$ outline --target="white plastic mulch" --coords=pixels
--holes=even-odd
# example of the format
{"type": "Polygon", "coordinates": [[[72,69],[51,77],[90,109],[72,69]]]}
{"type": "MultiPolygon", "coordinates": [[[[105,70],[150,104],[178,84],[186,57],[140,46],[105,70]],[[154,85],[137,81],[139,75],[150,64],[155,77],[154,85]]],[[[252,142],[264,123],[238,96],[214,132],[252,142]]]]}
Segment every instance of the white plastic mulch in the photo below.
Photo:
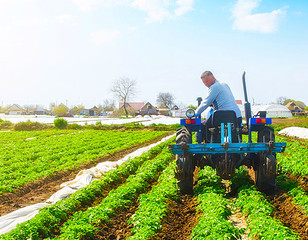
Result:
{"type": "Polygon", "coordinates": [[[307,128],[295,127],[290,127],[286,128],[278,132],[278,134],[285,135],[293,137],[303,138],[304,139],[308,139],[308,130],[307,128]]]}
{"type": "Polygon", "coordinates": [[[175,135],[171,135],[162,139],[161,141],[139,149],[134,152],[129,154],[123,158],[117,161],[107,161],[99,163],[98,165],[89,169],[80,171],[74,180],[61,184],[62,189],[52,195],[47,201],[43,203],[39,203],[22,208],[15,211],[6,215],[0,217],[0,235],[8,232],[15,228],[18,224],[29,220],[35,216],[39,211],[39,209],[43,208],[58,201],[68,197],[75,192],[80,188],[85,187],[93,181],[99,179],[108,171],[116,168],[124,162],[131,158],[139,156],[143,153],[149,150],[155,146],[169,139],[175,135]]]}
{"type": "MultiPolygon", "coordinates": [[[[170,124],[180,123],[180,118],[176,118],[167,116],[159,115],[152,115],[150,116],[146,115],[143,117],[139,115],[139,116],[132,118],[127,118],[123,119],[119,118],[99,117],[65,117],[63,118],[69,122],[67,123],[76,123],[80,125],[91,124],[96,124],[96,122],[100,122],[105,125],[118,124],[123,124],[135,122],[139,122],[145,125],[149,125],[153,123],[160,124],[160,123],[169,125],[170,124]]],[[[52,124],[55,120],[55,116],[37,115],[39,116],[29,115],[23,115],[19,116],[11,115],[6,115],[0,114],[1,119],[10,121],[13,123],[28,121],[44,123],[52,124]]]]}

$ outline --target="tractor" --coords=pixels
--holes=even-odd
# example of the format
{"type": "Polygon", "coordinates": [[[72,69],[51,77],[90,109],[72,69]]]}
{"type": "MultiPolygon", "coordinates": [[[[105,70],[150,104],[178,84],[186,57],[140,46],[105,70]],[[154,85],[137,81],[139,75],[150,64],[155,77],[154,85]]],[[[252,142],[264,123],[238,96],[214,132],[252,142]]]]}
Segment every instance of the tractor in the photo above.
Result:
{"type": "MultiPolygon", "coordinates": [[[[179,189],[182,194],[193,194],[193,176],[196,167],[211,166],[222,179],[229,180],[236,174],[236,169],[243,165],[253,170],[253,177],[256,187],[261,191],[269,194],[274,192],[276,188],[276,154],[285,151],[286,143],[282,142],[275,142],[275,137],[273,128],[267,125],[271,124],[271,118],[266,118],[266,111],[261,111],[252,117],[250,104],[247,97],[245,71],[242,77],[245,101],[244,105],[247,128],[245,132],[248,134],[248,143],[242,143],[243,126],[239,126],[235,112],[218,110],[213,112],[212,121],[212,128],[206,129],[208,137],[204,139],[204,134],[201,125],[201,117],[196,118],[194,110],[189,108],[186,112],[186,119],[180,119],[180,125],[183,126],[176,131],[176,144],[169,147],[176,156],[176,176],[179,189]],[[252,143],[252,132],[257,132],[257,142],[252,143]],[[192,143],[192,133],[195,132],[196,140],[195,144],[192,143]]],[[[200,98],[198,98],[198,104],[200,104],[200,98]]]]}

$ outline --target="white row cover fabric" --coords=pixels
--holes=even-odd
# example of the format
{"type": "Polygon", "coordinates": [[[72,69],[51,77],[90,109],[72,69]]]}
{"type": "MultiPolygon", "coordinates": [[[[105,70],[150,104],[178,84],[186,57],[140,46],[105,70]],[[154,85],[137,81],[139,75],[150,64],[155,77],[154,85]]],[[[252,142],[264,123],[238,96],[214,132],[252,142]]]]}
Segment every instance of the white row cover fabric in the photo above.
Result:
{"type": "Polygon", "coordinates": [[[293,137],[303,138],[304,139],[308,139],[308,130],[307,128],[295,127],[290,127],[286,128],[278,132],[278,134],[285,135],[293,137]]]}
{"type": "Polygon", "coordinates": [[[37,214],[40,209],[57,202],[68,197],[79,189],[86,186],[95,180],[100,178],[108,171],[116,168],[124,162],[131,158],[139,156],[143,153],[149,150],[155,146],[169,139],[175,135],[175,134],[164,138],[158,142],[145,147],[139,149],[127,155],[123,158],[117,161],[108,161],[99,163],[98,165],[89,169],[80,171],[76,176],[74,180],[67,182],[61,184],[62,189],[53,194],[45,203],[40,203],[25,207],[8,214],[0,217],[0,235],[8,232],[15,228],[18,224],[29,220],[37,214]]]}

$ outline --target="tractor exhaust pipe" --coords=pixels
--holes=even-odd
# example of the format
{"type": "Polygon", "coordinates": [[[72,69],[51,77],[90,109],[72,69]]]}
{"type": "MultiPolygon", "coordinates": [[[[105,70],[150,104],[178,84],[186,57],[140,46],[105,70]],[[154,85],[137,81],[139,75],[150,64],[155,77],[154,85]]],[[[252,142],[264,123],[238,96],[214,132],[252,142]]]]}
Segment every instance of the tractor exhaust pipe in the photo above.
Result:
{"type": "Polygon", "coordinates": [[[243,86],[244,92],[245,104],[244,102],[245,116],[247,125],[247,127],[249,123],[249,119],[250,119],[252,114],[251,113],[251,106],[248,100],[247,93],[246,85],[245,74],[246,74],[244,70],[242,77],[243,86]]]}

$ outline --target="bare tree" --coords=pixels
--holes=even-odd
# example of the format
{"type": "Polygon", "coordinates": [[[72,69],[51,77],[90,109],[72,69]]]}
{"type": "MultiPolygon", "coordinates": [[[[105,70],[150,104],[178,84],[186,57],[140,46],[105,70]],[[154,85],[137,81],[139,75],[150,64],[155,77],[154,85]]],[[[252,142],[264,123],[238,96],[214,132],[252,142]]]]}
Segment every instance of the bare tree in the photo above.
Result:
{"type": "Polygon", "coordinates": [[[169,108],[171,108],[174,103],[174,96],[170,93],[166,92],[168,93],[159,93],[156,101],[158,105],[159,104],[164,104],[169,108]]]}
{"type": "Polygon", "coordinates": [[[276,103],[282,105],[284,105],[284,103],[287,99],[288,98],[284,96],[280,96],[282,97],[277,98],[276,103]]]}
{"type": "Polygon", "coordinates": [[[103,110],[107,110],[111,111],[109,110],[114,110],[115,106],[115,104],[114,100],[110,99],[106,99],[103,101],[102,108],[103,110]]]}
{"type": "Polygon", "coordinates": [[[123,107],[125,112],[126,117],[128,117],[127,104],[127,103],[136,93],[136,81],[134,80],[132,80],[127,77],[122,77],[114,82],[112,87],[111,90],[119,101],[123,103],[123,107]]]}

